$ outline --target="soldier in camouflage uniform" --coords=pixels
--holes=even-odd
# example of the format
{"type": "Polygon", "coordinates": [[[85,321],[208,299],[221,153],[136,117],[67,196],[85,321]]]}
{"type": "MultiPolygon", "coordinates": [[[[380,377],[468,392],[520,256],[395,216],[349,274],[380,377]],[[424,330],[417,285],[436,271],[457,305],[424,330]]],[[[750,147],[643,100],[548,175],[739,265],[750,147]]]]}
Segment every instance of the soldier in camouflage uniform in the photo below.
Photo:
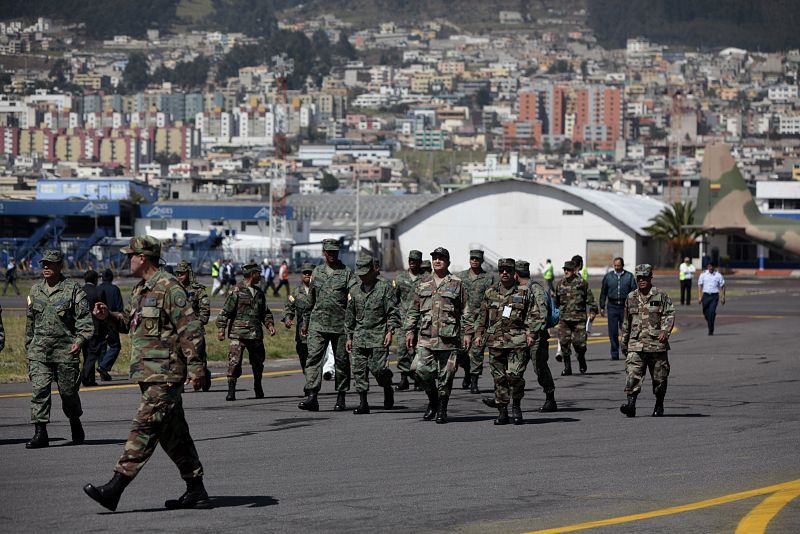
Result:
{"type": "Polygon", "coordinates": [[[130,379],[139,383],[142,395],[124,450],[115,468],[114,476],[107,484],[96,487],[88,483],[83,490],[108,510],[115,510],[124,490],[152,455],[159,443],[178,468],[187,486],[186,492],[178,498],[165,501],[165,508],[210,508],[211,504],[203,484],[203,469],[186,421],[182,403],[183,383],[188,379],[196,391],[202,387],[204,368],[198,349],[202,339],[202,326],[190,304],[185,290],[174,276],[158,268],[161,251],[160,241],[152,236],[138,236],[131,239],[129,246],[121,249],[128,256],[132,275],[142,279],[132,290],[129,302],[124,312],[111,312],[104,303],[98,301],[93,310],[94,317],[107,321],[110,327],[121,333],[129,333],[131,346],[130,379]]]}
{"type": "Polygon", "coordinates": [[[489,365],[495,384],[495,403],[500,414],[493,424],[504,425],[509,423],[508,407],[509,399],[513,400],[512,418],[515,425],[522,424],[521,400],[524,395],[524,374],[528,361],[528,347],[533,344],[534,338],[529,326],[533,304],[529,287],[518,285],[515,279],[515,260],[511,258],[503,258],[498,261],[499,282],[486,290],[483,298],[475,325],[475,343],[485,342],[489,350],[489,365]]]}
{"type": "MultiPolygon", "coordinates": [[[[301,267],[301,284],[293,289],[287,299],[284,310],[282,321],[287,329],[295,327],[295,343],[296,349],[303,372],[305,374],[308,353],[307,336],[301,333],[301,329],[302,317],[309,306],[310,286],[310,282],[314,267],[311,263],[304,263],[301,267]]],[[[304,389],[304,397],[309,393],[304,389]]]]}
{"type": "MultiPolygon", "coordinates": [[[[470,308],[477,313],[480,308],[486,290],[495,283],[494,276],[483,270],[482,266],[484,259],[484,250],[470,250],[469,266],[471,268],[456,274],[464,283],[470,308]]],[[[479,345],[473,342],[469,349],[459,351],[459,364],[464,370],[464,377],[462,383],[462,389],[470,389],[471,393],[476,394],[480,393],[478,386],[478,378],[482,374],[485,345],[479,345]]]]}
{"type": "Polygon", "coordinates": [[[392,383],[392,373],[388,366],[389,349],[394,333],[400,325],[396,295],[391,285],[384,280],[378,279],[378,271],[374,268],[372,256],[361,254],[356,263],[356,274],[362,282],[351,289],[347,304],[345,325],[347,338],[346,349],[352,356],[352,373],[360,400],[359,406],[354,410],[353,414],[369,414],[370,410],[367,398],[369,387],[368,370],[374,376],[378,385],[384,389],[384,408],[388,410],[394,406],[392,383]]]}
{"type": "Polygon", "coordinates": [[[263,338],[262,323],[273,337],[276,333],[273,315],[266,302],[266,298],[259,286],[261,273],[258,263],[246,263],[242,268],[243,279],[234,290],[230,292],[216,320],[219,341],[225,340],[226,331],[230,340],[227,371],[228,391],[225,401],[234,401],[237,381],[242,372],[242,359],[244,350],[247,350],[250,364],[253,370],[255,399],[263,398],[262,377],[266,356],[263,338]]]}
{"type": "MultiPolygon", "coordinates": [[[[555,304],[561,309],[561,316],[558,326],[559,337],[561,348],[561,358],[563,358],[565,368],[560,375],[565,376],[572,374],[571,359],[571,351],[574,346],[581,374],[585,373],[587,369],[585,355],[587,348],[587,334],[586,330],[587,314],[587,307],[591,311],[589,316],[592,321],[598,312],[598,308],[591,290],[586,281],[576,274],[576,265],[572,260],[564,263],[564,277],[556,286],[555,304]]],[[[558,355],[556,360],[561,361],[558,355]]]]}
{"type": "Polygon", "coordinates": [[[29,375],[33,386],[31,405],[31,420],[35,427],[34,437],[25,445],[29,449],[47,447],[49,443],[46,426],[50,420],[51,400],[51,384],[55,378],[61,397],[63,410],[70,422],[73,444],[82,444],[85,438],[80,419],[82,409],[78,392],[80,381],[80,356],[82,347],[95,332],[85,293],[78,282],[65,278],[61,273],[64,255],[58,250],[47,250],[41,260],[43,279],[31,287],[27,300],[25,349],[27,354],[29,375]]]}
{"type": "Polygon", "coordinates": [[[626,359],[627,378],[625,388],[628,402],[620,407],[621,412],[630,417],[636,417],[636,399],[641,390],[641,385],[648,368],[650,372],[656,402],[652,416],[661,417],[664,411],[663,403],[666,392],[670,368],[668,359],[669,339],[675,320],[675,311],[673,303],[666,292],[657,288],[652,285],[652,266],[648,264],[636,265],[635,273],[638,289],[631,292],[626,298],[620,347],[626,359]]]}
{"type": "MultiPolygon", "coordinates": [[[[392,283],[396,293],[396,298],[399,304],[400,324],[404,322],[409,307],[413,300],[414,288],[421,275],[420,267],[422,259],[422,252],[418,250],[410,250],[408,258],[408,269],[400,272],[392,283]]],[[[399,337],[398,348],[397,368],[401,375],[401,382],[395,387],[399,391],[409,390],[409,377],[416,376],[411,370],[411,366],[414,356],[414,352],[408,349],[405,344],[405,335],[399,337]]]]}
{"type": "Polygon", "coordinates": [[[447,408],[456,366],[458,349],[470,347],[474,318],[470,309],[465,288],[460,278],[449,273],[450,255],[447,249],[438,246],[431,254],[433,273],[420,279],[415,289],[413,302],[408,310],[404,326],[407,347],[412,350],[416,345],[418,364],[416,370],[429,401],[423,420],[435,419],[440,424],[448,422],[447,408]]]}
{"type": "Polygon", "coordinates": [[[339,247],[338,240],[326,239],[323,243],[323,252],[325,263],[316,267],[312,275],[309,299],[309,306],[303,316],[302,334],[308,335],[308,355],[306,371],[306,388],[309,394],[298,406],[301,410],[319,411],[317,396],[321,386],[323,359],[328,343],[332,345],[335,363],[335,386],[338,393],[334,411],[342,411],[346,410],[345,395],[350,386],[350,363],[345,347],[345,320],[346,308],[350,291],[358,284],[358,280],[351,269],[347,267],[338,259],[339,247]]]}
{"type": "Polygon", "coordinates": [[[429,260],[425,260],[421,262],[420,269],[421,274],[423,275],[432,273],[432,268],[431,261],[429,260]]]}
{"type": "Polygon", "coordinates": [[[202,330],[203,336],[201,343],[198,349],[199,354],[204,363],[204,382],[202,386],[202,391],[209,392],[211,385],[211,376],[207,364],[207,354],[205,336],[205,326],[209,321],[211,311],[210,302],[205,286],[196,281],[191,264],[185,260],[178,263],[175,269],[175,275],[187,293],[191,305],[198,319],[203,326],[202,330]]]}

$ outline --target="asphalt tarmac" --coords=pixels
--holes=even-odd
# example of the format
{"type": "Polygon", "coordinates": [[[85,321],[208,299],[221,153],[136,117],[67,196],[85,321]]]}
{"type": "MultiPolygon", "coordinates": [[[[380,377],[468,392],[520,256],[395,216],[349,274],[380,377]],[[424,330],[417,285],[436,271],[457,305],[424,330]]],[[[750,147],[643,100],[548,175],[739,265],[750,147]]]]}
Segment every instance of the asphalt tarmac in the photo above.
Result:
{"type": "MultiPolygon", "coordinates": [[[[637,418],[627,418],[620,413],[625,376],[622,362],[609,361],[605,328],[598,324],[589,346],[589,373],[560,378],[560,366],[550,354],[559,412],[539,415],[543,395],[531,368],[526,372],[525,425],[493,426],[494,412],[479,401],[492,393],[488,372],[481,378],[482,396],[455,388],[450,407],[451,422],[443,426],[421,420],[425,399],[423,393],[399,392],[394,410],[381,409],[382,392],[372,383],[372,415],[332,412],[335,396],[331,382],[324,382],[320,413],[298,411],[303,382],[294,360],[269,362],[264,385],[266,399],[254,400],[251,378],[240,379],[237,402],[225,402],[225,378],[214,380],[211,392],[184,394],[184,407],[206,474],[204,481],[215,506],[214,510],[165,511],[163,501],[180,495],[185,487],[168,456],[159,449],[124,494],[116,514],[108,512],[82,493],[84,483],[106,483],[121,452],[138,400],[137,389],[120,380],[81,392],[87,440],[84,446],[69,446],[69,426],[54,395],[49,448],[30,451],[23,446],[33,433],[28,417],[29,384],[0,385],[0,529],[4,532],[62,531],[67,532],[179,532],[367,532],[382,531],[453,532],[568,532],[587,529],[591,532],[748,532],[793,533],[800,531],[800,360],[796,335],[800,326],[800,282],[789,280],[739,280],[740,294],[719,309],[716,336],[708,337],[699,306],[678,307],[677,330],[672,339],[670,382],[664,418],[650,418],[654,398],[648,384],[639,397],[637,418]]],[[[354,408],[358,396],[351,392],[347,403],[354,408]]]]}

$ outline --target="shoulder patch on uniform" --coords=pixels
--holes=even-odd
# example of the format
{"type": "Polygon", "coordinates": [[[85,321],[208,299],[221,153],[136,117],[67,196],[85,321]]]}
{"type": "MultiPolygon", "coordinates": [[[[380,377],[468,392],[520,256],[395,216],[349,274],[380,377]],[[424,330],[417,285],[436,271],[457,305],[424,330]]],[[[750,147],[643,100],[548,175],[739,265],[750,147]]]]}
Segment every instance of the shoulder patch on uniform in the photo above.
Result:
{"type": "Polygon", "coordinates": [[[187,302],[186,298],[182,295],[181,296],[180,294],[175,296],[175,300],[174,301],[175,305],[182,308],[186,306],[187,302]]]}
{"type": "Polygon", "coordinates": [[[293,302],[295,301],[295,297],[291,295],[288,298],[289,302],[293,302]]]}

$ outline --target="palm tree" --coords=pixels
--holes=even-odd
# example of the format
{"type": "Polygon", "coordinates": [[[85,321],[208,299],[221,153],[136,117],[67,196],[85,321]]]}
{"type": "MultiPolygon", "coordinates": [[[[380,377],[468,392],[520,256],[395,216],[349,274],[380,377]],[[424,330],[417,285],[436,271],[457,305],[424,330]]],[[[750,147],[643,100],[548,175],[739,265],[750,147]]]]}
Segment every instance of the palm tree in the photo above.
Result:
{"type": "Polygon", "coordinates": [[[655,239],[665,241],[672,256],[674,263],[677,264],[684,255],[696,242],[697,238],[704,233],[698,228],[693,227],[695,210],[692,201],[685,202],[676,202],[666,207],[657,215],[651,219],[652,224],[644,229],[655,239]]]}

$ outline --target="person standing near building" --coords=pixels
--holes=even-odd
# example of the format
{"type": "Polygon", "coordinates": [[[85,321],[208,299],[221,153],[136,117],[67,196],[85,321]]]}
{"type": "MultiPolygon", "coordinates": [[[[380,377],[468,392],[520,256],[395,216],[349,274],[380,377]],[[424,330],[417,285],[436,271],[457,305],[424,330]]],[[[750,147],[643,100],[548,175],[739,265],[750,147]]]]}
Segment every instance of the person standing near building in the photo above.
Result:
{"type": "Polygon", "coordinates": [[[372,373],[377,383],[384,391],[384,409],[390,410],[394,405],[394,393],[392,387],[392,372],[388,366],[389,350],[395,331],[399,329],[400,322],[396,296],[391,285],[384,280],[379,279],[372,256],[361,253],[356,264],[356,274],[362,282],[350,289],[346,312],[345,327],[347,336],[346,349],[352,356],[352,373],[360,401],[359,406],[354,410],[353,414],[370,414],[370,409],[368,401],[369,381],[368,373],[372,373]]]}
{"type": "Polygon", "coordinates": [[[7,265],[5,276],[5,282],[3,290],[3,296],[5,296],[9,285],[11,285],[18,296],[21,294],[17,286],[16,280],[17,278],[17,268],[16,259],[12,258],[7,265]]]}
{"type": "MultiPolygon", "coordinates": [[[[94,333],[82,348],[84,361],[81,374],[81,382],[84,387],[93,387],[98,385],[96,381],[95,373],[95,369],[101,356],[107,328],[104,323],[93,316],[94,333]]],[[[84,277],[85,284],[82,289],[85,293],[89,310],[93,310],[95,303],[100,302],[107,304],[105,296],[97,286],[98,278],[98,273],[93,269],[85,272],[84,277]]]]}
{"type": "Polygon", "coordinates": [[[574,347],[578,361],[580,373],[585,373],[587,369],[585,355],[587,348],[587,339],[586,324],[588,307],[590,320],[594,319],[598,311],[593,295],[586,281],[576,274],[577,266],[572,260],[564,263],[564,278],[560,280],[556,288],[555,302],[561,313],[558,329],[564,367],[561,376],[567,376],[572,374],[571,359],[572,348],[574,347]]]}
{"type": "Polygon", "coordinates": [[[326,261],[314,269],[311,279],[309,306],[303,315],[301,333],[308,336],[308,357],[306,365],[306,389],[309,395],[297,405],[301,410],[318,411],[319,407],[317,396],[321,386],[323,359],[328,344],[331,344],[335,365],[335,387],[337,391],[337,398],[334,411],[346,411],[346,393],[350,387],[351,365],[346,349],[345,318],[349,293],[359,282],[352,270],[344,265],[339,259],[339,242],[334,239],[324,239],[323,244],[323,255],[326,261]]]}
{"type": "Polygon", "coordinates": [[[555,290],[554,285],[554,268],[551,259],[547,258],[543,271],[543,276],[546,286],[545,286],[548,292],[551,296],[554,295],[555,290]]]}
{"type": "Polygon", "coordinates": [[[198,350],[202,337],[201,326],[179,281],[173,276],[158,267],[161,255],[161,242],[153,236],[137,236],[130,240],[129,246],[120,250],[128,256],[132,276],[142,279],[133,288],[126,310],[122,313],[111,312],[103,303],[95,304],[93,315],[121,333],[130,334],[131,352],[130,379],[138,383],[142,396],[122,455],[115,466],[113,478],[107,483],[98,487],[88,483],[83,489],[88,496],[110,510],[116,510],[123,491],[137,475],[152,455],[159,442],[178,469],[188,489],[177,499],[166,500],[165,505],[167,509],[190,508],[210,508],[211,504],[203,483],[203,468],[189,430],[182,404],[182,394],[187,377],[196,391],[204,381],[204,368],[198,350]]]}
{"type": "Polygon", "coordinates": [[[274,281],[275,276],[273,268],[270,261],[265,258],[262,263],[261,272],[262,283],[261,287],[265,294],[265,296],[268,288],[274,293],[276,292],[274,281]]]}
{"type": "MultiPolygon", "coordinates": [[[[295,345],[303,373],[305,376],[308,353],[307,336],[301,333],[301,325],[303,315],[309,307],[310,291],[310,283],[314,267],[311,263],[304,263],[301,267],[301,284],[293,289],[286,302],[282,321],[287,329],[295,327],[295,345]]],[[[307,391],[304,389],[304,396],[307,396],[307,391]]]]}
{"type": "Polygon", "coordinates": [[[274,296],[279,297],[280,289],[285,286],[286,288],[287,298],[290,294],[289,275],[289,270],[287,262],[283,260],[279,268],[279,282],[277,286],[274,291],[274,296]]]}
{"type": "MultiPolygon", "coordinates": [[[[396,294],[396,298],[399,304],[400,324],[404,323],[407,311],[413,300],[414,288],[422,273],[420,269],[422,258],[422,252],[418,250],[410,250],[408,258],[408,269],[400,272],[392,283],[396,294]]],[[[407,348],[405,342],[405,336],[399,336],[397,363],[398,370],[401,374],[401,382],[395,387],[399,391],[408,390],[410,386],[409,378],[416,376],[411,370],[411,366],[415,353],[407,348]]]]}
{"type": "Polygon", "coordinates": [[[459,277],[453,275],[449,272],[450,258],[449,250],[438,246],[431,254],[433,273],[420,279],[415,288],[414,299],[408,310],[404,327],[406,334],[406,344],[410,351],[416,347],[418,363],[416,371],[429,400],[423,419],[443,424],[448,422],[447,409],[455,370],[458,350],[468,348],[472,340],[474,318],[470,308],[465,286],[459,277]]]}
{"type": "Polygon", "coordinates": [[[216,258],[211,266],[212,288],[212,296],[216,295],[220,291],[221,285],[221,266],[219,258],[216,258]]]}
{"type": "Polygon", "coordinates": [[[202,337],[198,349],[198,353],[204,364],[204,381],[201,389],[205,392],[209,391],[211,386],[211,376],[208,369],[207,363],[208,359],[206,347],[205,334],[205,326],[209,321],[211,312],[210,301],[205,286],[196,281],[191,264],[184,260],[179,262],[175,269],[175,275],[181,285],[187,293],[191,306],[201,324],[202,337]]]}
{"type": "Polygon", "coordinates": [[[714,335],[715,326],[716,310],[719,303],[724,305],[726,301],[725,294],[725,281],[723,275],[716,270],[716,264],[711,260],[707,266],[707,270],[702,273],[698,280],[698,289],[700,296],[698,304],[702,305],[703,312],[708,328],[708,336],[714,335]]]}
{"type": "Polygon", "coordinates": [[[613,260],[613,270],[606,273],[602,281],[599,301],[600,315],[606,315],[606,301],[607,303],[608,331],[610,342],[610,354],[611,360],[619,360],[619,330],[621,326],[624,314],[624,307],[628,294],[636,289],[636,282],[632,273],[624,269],[624,261],[620,256],[613,260]]]}
{"type": "Polygon", "coordinates": [[[636,399],[641,390],[642,382],[648,369],[652,379],[653,390],[656,400],[652,416],[659,417],[664,415],[664,402],[670,369],[667,352],[670,348],[668,340],[674,326],[675,310],[669,295],[652,285],[652,267],[648,264],[636,265],[635,273],[638,289],[628,295],[625,306],[621,350],[626,359],[627,378],[625,388],[627,402],[620,407],[620,411],[628,417],[636,417],[636,399]]]}
{"type": "MultiPolygon", "coordinates": [[[[483,270],[482,266],[484,259],[484,250],[470,250],[470,268],[455,275],[460,278],[466,289],[470,309],[475,311],[479,310],[486,290],[495,283],[494,276],[483,270]]],[[[464,370],[465,375],[462,384],[462,389],[469,388],[471,393],[480,393],[478,386],[478,378],[482,374],[485,345],[479,345],[473,342],[467,350],[459,351],[459,364],[464,370]]]]}
{"type": "Polygon", "coordinates": [[[693,280],[693,276],[696,270],[689,257],[685,257],[683,262],[679,267],[680,297],[681,301],[681,305],[691,305],[691,289],[693,280]]]}
{"type": "Polygon", "coordinates": [[[230,340],[227,371],[228,391],[225,401],[234,401],[237,381],[241,375],[243,352],[247,350],[254,377],[254,392],[257,399],[263,398],[262,377],[266,356],[263,338],[262,324],[266,327],[271,337],[275,335],[274,319],[271,311],[267,305],[265,296],[259,287],[260,269],[255,262],[246,264],[242,268],[243,280],[228,296],[216,320],[219,341],[225,340],[226,332],[230,340]]]}
{"type": "MultiPolygon", "coordinates": [[[[98,369],[98,373],[102,381],[111,381],[112,379],[110,372],[121,350],[121,344],[119,333],[115,330],[110,328],[106,328],[106,333],[105,342],[98,369]]],[[[103,273],[102,278],[102,283],[98,286],[105,298],[104,301],[111,312],[122,312],[124,309],[124,304],[120,289],[113,283],[114,275],[110,269],[106,269],[103,273]]]]}
{"type": "Polygon", "coordinates": [[[60,250],[46,250],[40,261],[43,279],[31,287],[27,300],[25,344],[29,374],[33,387],[31,402],[31,420],[35,427],[34,437],[26,444],[26,448],[33,449],[47,447],[49,443],[46,427],[50,419],[52,381],[56,381],[62,402],[62,408],[70,423],[73,444],[82,444],[85,436],[80,420],[82,409],[78,391],[80,383],[80,353],[95,331],[85,293],[78,282],[65,278],[62,274],[64,256],[60,250]]]}

